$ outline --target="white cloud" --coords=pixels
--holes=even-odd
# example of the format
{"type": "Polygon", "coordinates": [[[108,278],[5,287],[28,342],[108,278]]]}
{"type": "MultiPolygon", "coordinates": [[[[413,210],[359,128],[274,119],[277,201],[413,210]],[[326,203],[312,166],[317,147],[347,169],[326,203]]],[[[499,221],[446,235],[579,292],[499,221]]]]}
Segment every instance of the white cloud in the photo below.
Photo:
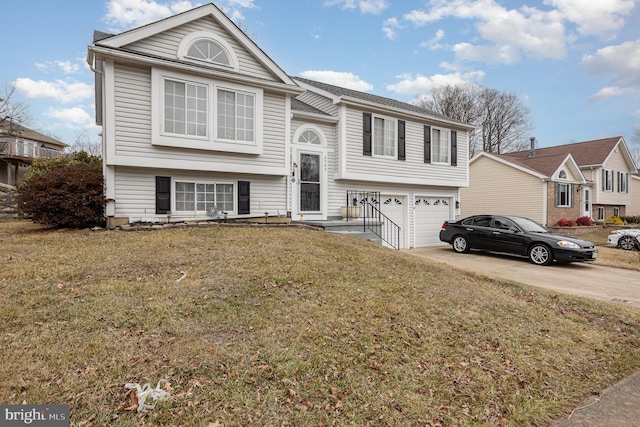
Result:
{"type": "Polygon", "coordinates": [[[300,73],[302,77],[350,89],[366,92],[373,91],[373,86],[363,80],[358,76],[348,72],[327,71],[315,70],[310,70],[300,73]]]}
{"type": "MultiPolygon", "coordinates": [[[[173,15],[187,11],[195,7],[202,5],[203,3],[184,0],[154,1],[156,0],[109,0],[107,4],[107,13],[104,19],[110,27],[110,30],[116,32],[144,25],[173,15]]],[[[243,19],[242,10],[245,9],[255,8],[254,0],[222,0],[215,3],[229,18],[237,22],[243,19]]]]}
{"type": "Polygon", "coordinates": [[[76,106],[71,108],[63,109],[55,109],[51,108],[45,112],[45,115],[61,122],[64,122],[69,125],[73,125],[90,126],[94,124],[94,117],[81,107],[76,106]]]}
{"type": "Polygon", "coordinates": [[[397,18],[393,17],[394,18],[389,18],[384,21],[382,30],[386,38],[393,40],[396,38],[397,34],[396,30],[402,28],[397,18]]]}
{"type": "Polygon", "coordinates": [[[564,58],[566,54],[565,32],[561,14],[557,10],[543,11],[525,5],[519,9],[507,9],[493,0],[432,0],[427,11],[415,10],[404,15],[404,19],[419,27],[450,17],[476,21],[476,28],[481,38],[489,43],[472,44],[468,43],[458,44],[455,53],[459,55],[459,59],[509,64],[520,60],[522,55],[534,58],[564,58]]]}
{"type": "Polygon", "coordinates": [[[49,61],[35,64],[37,68],[43,72],[47,73],[52,72],[57,70],[61,70],[65,74],[74,74],[80,72],[83,68],[82,61],[75,63],[68,61],[62,61],[58,60],[56,61],[49,61]]]}
{"type": "Polygon", "coordinates": [[[68,82],[61,80],[57,80],[50,82],[40,80],[36,81],[29,78],[18,78],[13,83],[17,90],[29,98],[46,98],[53,99],[62,103],[67,103],[76,102],[92,98],[94,94],[93,85],[80,82],[68,82]]]}
{"type": "Polygon", "coordinates": [[[544,3],[557,8],[564,18],[576,24],[579,32],[584,35],[593,35],[606,36],[617,30],[621,29],[625,23],[625,16],[629,16],[635,5],[636,0],[599,0],[595,1],[575,0],[545,0],[544,3]]]}
{"type": "Polygon", "coordinates": [[[442,45],[438,43],[445,37],[445,33],[443,29],[438,29],[435,34],[434,37],[427,41],[424,41],[420,43],[420,47],[427,48],[430,50],[437,50],[443,47],[442,46],[442,45]]]}
{"type": "Polygon", "coordinates": [[[582,63],[588,71],[594,74],[603,74],[612,76],[612,80],[620,84],[640,86],[640,39],[638,40],[625,42],[619,45],[608,46],[600,49],[594,54],[583,56],[582,63]]]}
{"type": "Polygon", "coordinates": [[[348,9],[350,10],[359,9],[361,13],[368,14],[375,14],[377,15],[390,6],[386,0],[325,0],[324,5],[329,7],[338,5],[342,5],[342,9],[348,9]]]}
{"type": "Polygon", "coordinates": [[[389,85],[385,88],[398,94],[414,96],[418,94],[430,91],[432,88],[447,85],[453,85],[465,83],[477,83],[484,78],[485,73],[479,70],[466,73],[437,74],[430,77],[421,75],[405,74],[398,76],[399,82],[395,84],[389,85]]]}

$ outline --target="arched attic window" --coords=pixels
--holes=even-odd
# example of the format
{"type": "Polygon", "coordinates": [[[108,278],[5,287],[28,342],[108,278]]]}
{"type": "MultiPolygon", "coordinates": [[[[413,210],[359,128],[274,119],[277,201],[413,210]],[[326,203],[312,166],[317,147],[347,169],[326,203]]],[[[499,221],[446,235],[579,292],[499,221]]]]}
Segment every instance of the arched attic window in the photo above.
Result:
{"type": "Polygon", "coordinates": [[[311,129],[308,129],[304,131],[299,135],[297,142],[302,143],[318,145],[322,145],[322,140],[320,136],[316,131],[311,129]]]}
{"type": "Polygon", "coordinates": [[[559,173],[559,179],[565,179],[567,178],[567,174],[565,170],[561,170],[559,173]]]}
{"type": "Polygon", "coordinates": [[[233,69],[238,72],[238,60],[232,47],[221,37],[211,32],[205,31],[198,31],[189,34],[182,39],[178,47],[177,55],[180,60],[198,61],[233,69]]]}
{"type": "Polygon", "coordinates": [[[231,65],[229,56],[221,46],[212,40],[208,39],[201,39],[194,42],[189,48],[186,56],[191,58],[224,65],[229,66],[231,65]]]}

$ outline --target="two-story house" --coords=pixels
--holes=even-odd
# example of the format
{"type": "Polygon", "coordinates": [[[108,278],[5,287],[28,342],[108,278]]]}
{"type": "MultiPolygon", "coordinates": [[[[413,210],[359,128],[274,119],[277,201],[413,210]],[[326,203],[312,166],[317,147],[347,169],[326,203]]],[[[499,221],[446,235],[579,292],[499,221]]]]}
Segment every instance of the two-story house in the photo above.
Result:
{"type": "Polygon", "coordinates": [[[483,213],[498,213],[525,216],[552,227],[561,219],[575,220],[579,217],[587,216],[598,222],[613,216],[626,215],[632,204],[631,175],[637,172],[631,155],[622,136],[542,148],[535,148],[533,138],[530,150],[503,154],[480,153],[470,160],[470,186],[461,190],[462,216],[483,213]]]}
{"type": "Polygon", "coordinates": [[[14,187],[24,181],[28,166],[32,163],[34,159],[56,157],[63,154],[65,149],[68,145],[51,137],[40,133],[14,122],[9,119],[0,121],[0,184],[3,184],[10,188],[14,187]]]}
{"type": "Polygon", "coordinates": [[[414,105],[288,75],[214,4],[209,4],[117,35],[96,32],[88,53],[88,62],[95,72],[97,121],[103,128],[103,156],[107,203],[106,212],[109,225],[140,221],[164,222],[206,219],[223,211],[229,219],[290,215],[292,221],[340,219],[346,206],[383,212],[385,220],[399,225],[399,248],[409,248],[437,244],[439,228],[443,220],[455,218],[460,188],[468,184],[468,134],[474,127],[429,112],[414,105]]]}

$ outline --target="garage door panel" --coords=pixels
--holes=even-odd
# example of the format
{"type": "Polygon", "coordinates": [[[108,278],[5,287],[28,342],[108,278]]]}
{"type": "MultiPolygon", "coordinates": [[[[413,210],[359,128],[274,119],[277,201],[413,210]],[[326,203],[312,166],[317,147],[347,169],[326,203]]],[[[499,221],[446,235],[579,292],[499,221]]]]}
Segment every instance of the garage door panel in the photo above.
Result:
{"type": "Polygon", "coordinates": [[[381,212],[397,225],[400,227],[400,248],[406,248],[405,240],[404,236],[406,232],[405,229],[405,216],[406,198],[401,196],[383,196],[380,197],[382,202],[381,208],[381,212]]]}
{"type": "Polygon", "coordinates": [[[443,222],[450,219],[451,205],[452,198],[444,197],[416,197],[415,204],[415,246],[420,247],[437,245],[441,244],[439,237],[440,228],[443,222]]]}

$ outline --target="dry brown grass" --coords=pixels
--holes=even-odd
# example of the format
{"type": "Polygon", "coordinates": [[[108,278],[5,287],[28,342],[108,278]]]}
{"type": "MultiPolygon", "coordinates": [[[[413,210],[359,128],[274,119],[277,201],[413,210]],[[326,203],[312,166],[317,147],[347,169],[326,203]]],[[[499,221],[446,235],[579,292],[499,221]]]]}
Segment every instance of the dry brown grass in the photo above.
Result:
{"type": "Polygon", "coordinates": [[[0,357],[0,403],[58,403],[70,405],[74,425],[279,425],[543,425],[640,367],[640,311],[628,307],[549,293],[497,280],[489,280],[366,242],[321,232],[293,228],[221,227],[131,233],[47,230],[25,222],[0,223],[0,293],[2,297],[0,357]],[[154,382],[166,378],[173,397],[145,415],[123,410],[126,382],[154,382]]]}

